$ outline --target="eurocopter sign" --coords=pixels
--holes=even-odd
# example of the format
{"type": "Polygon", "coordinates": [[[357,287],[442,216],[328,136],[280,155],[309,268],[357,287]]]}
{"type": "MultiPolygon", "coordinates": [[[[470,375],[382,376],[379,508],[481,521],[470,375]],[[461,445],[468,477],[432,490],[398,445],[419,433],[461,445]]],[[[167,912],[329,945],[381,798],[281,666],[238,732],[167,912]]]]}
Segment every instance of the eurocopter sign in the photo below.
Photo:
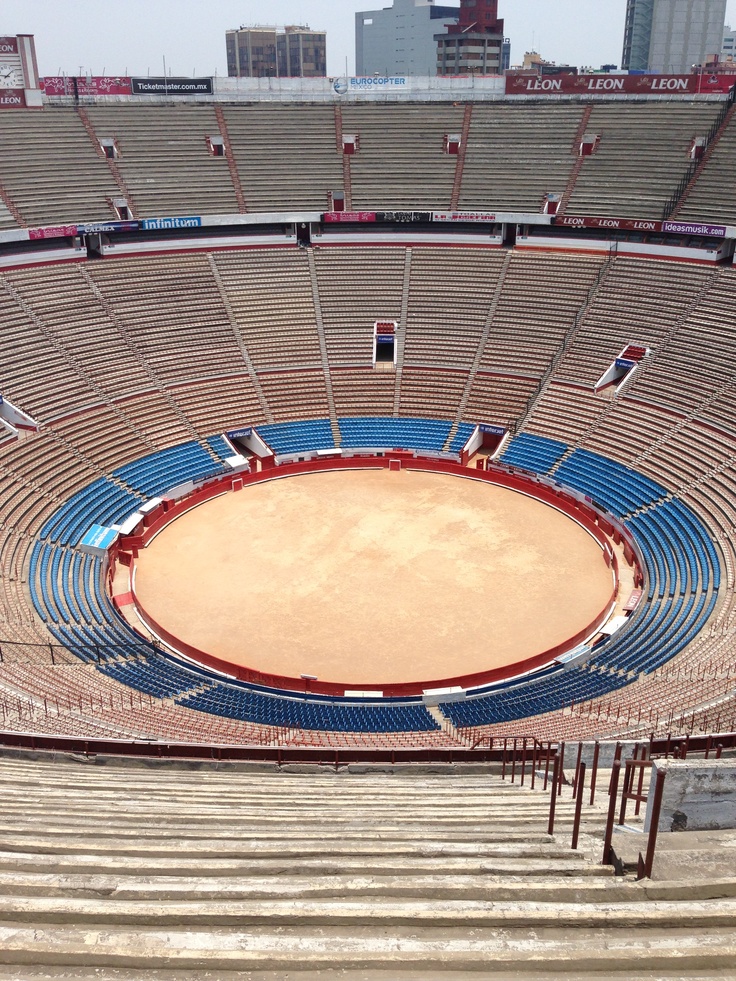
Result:
{"type": "Polygon", "coordinates": [[[405,89],[407,85],[407,76],[366,76],[364,77],[344,77],[336,79],[333,85],[334,91],[341,95],[358,92],[390,90],[395,89],[405,89]]]}

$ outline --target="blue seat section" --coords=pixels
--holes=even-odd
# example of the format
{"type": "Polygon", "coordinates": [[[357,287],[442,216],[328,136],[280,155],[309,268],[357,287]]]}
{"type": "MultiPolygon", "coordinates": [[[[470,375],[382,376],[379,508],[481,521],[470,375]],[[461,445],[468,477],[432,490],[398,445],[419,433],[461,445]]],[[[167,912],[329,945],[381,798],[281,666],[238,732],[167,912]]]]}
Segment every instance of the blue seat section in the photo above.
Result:
{"type": "Polygon", "coordinates": [[[329,419],[321,419],[295,422],[261,425],[256,427],[257,432],[262,438],[274,451],[277,455],[304,452],[313,450],[334,448],[335,440],[329,419]]]}
{"type": "Polygon", "coordinates": [[[688,547],[687,560],[690,567],[699,562],[705,580],[701,583],[704,589],[708,587],[707,571],[710,567],[713,577],[713,587],[718,590],[721,584],[720,567],[717,551],[707,530],[696,514],[677,498],[657,507],[657,512],[667,516],[680,541],[688,547]]]}
{"type": "Polygon", "coordinates": [[[510,682],[480,697],[440,705],[441,711],[459,727],[505,722],[560,709],[573,703],[601,696],[633,681],[640,673],[649,674],[686,648],[706,624],[715,607],[720,583],[720,565],[716,548],[701,521],[681,500],[674,499],[662,502],[625,522],[637,539],[646,563],[649,582],[647,600],[632,617],[629,626],[597,644],[587,665],[567,672],[553,669],[522,684],[510,682]]]}
{"type": "Polygon", "coordinates": [[[343,447],[379,447],[390,448],[442,450],[447,440],[452,427],[450,422],[438,420],[410,419],[387,417],[347,417],[338,419],[343,447]]]}
{"type": "MultiPolygon", "coordinates": [[[[55,640],[82,660],[95,663],[105,674],[154,697],[176,697],[180,704],[197,710],[268,725],[318,730],[381,732],[434,731],[440,727],[421,703],[385,700],[379,705],[353,705],[343,699],[289,694],[235,682],[224,684],[219,676],[164,655],[132,629],[117,612],[104,588],[102,560],[79,552],[75,546],[90,524],[123,519],[141,502],[130,490],[102,477],[73,497],[46,523],[30,553],[28,581],[33,604],[55,640]]],[[[587,664],[565,671],[555,665],[520,684],[516,679],[477,691],[464,701],[442,703],[442,712],[458,726],[472,726],[513,720],[553,710],[618,689],[642,673],[650,673],[683,650],[706,624],[716,605],[721,579],[719,553],[702,521],[679,499],[667,499],[665,488],[619,463],[579,449],[556,472],[560,483],[576,487],[622,518],[639,544],[647,568],[647,597],[623,629],[597,643],[587,664]]],[[[115,474],[143,494],[152,494],[194,476],[212,473],[218,465],[200,445],[191,443],[120,468],[115,474]]],[[[400,446],[440,449],[447,440],[451,424],[440,420],[341,419],[345,445],[400,446]]],[[[566,450],[564,444],[523,434],[512,443],[503,460],[529,469],[553,467],[566,450]]],[[[262,428],[274,449],[315,448],[320,439],[332,446],[330,422],[324,421],[262,428]]],[[[230,453],[223,437],[212,437],[209,444],[215,454],[230,453]]],[[[474,427],[460,428],[452,445],[462,446],[474,427]]]]}
{"type": "Polygon", "coordinates": [[[199,480],[222,473],[225,469],[222,465],[215,462],[210,454],[196,442],[190,442],[154,453],[118,468],[113,472],[113,476],[145,496],[154,497],[173,487],[191,480],[199,480]]]}
{"type": "Polygon", "coordinates": [[[474,698],[458,701],[441,703],[440,710],[458,728],[510,722],[530,716],[558,710],[571,704],[591,699],[624,686],[628,681],[624,678],[588,670],[584,668],[573,668],[566,672],[561,669],[558,673],[511,688],[474,698]]]}
{"type": "Polygon", "coordinates": [[[216,435],[207,439],[207,443],[211,449],[219,459],[224,460],[233,455],[233,450],[222,435],[216,435]]]}
{"type": "Polygon", "coordinates": [[[548,473],[568,449],[565,443],[527,433],[523,433],[514,438],[499,460],[510,466],[519,467],[535,473],[548,473]]]}
{"type": "Polygon", "coordinates": [[[439,730],[440,726],[422,704],[354,705],[336,702],[310,701],[305,697],[285,697],[269,695],[259,691],[216,684],[212,688],[183,699],[177,699],[177,703],[193,709],[231,718],[268,725],[312,730],[366,732],[400,732],[417,731],[426,732],[439,730]]]}
{"type": "Polygon", "coordinates": [[[449,451],[455,453],[460,453],[476,428],[474,425],[464,423],[459,425],[458,430],[449,447],[449,451]]]}
{"type": "Polygon", "coordinates": [[[582,492],[616,516],[621,517],[666,497],[668,492],[665,488],[641,474],[617,462],[586,450],[577,450],[560,465],[554,476],[561,483],[582,492]]]}
{"type": "Polygon", "coordinates": [[[102,585],[102,560],[69,549],[37,541],[31,553],[28,580],[32,601],[37,612],[57,641],[84,661],[96,661],[149,653],[153,648],[119,617],[102,585]]]}
{"type": "Polygon", "coordinates": [[[92,524],[106,525],[118,522],[137,510],[141,500],[127,488],[121,487],[104,477],[88,485],[66,501],[44,525],[39,534],[39,539],[66,545],[76,546],[92,524]]]}
{"type": "Polygon", "coordinates": [[[202,685],[203,679],[201,675],[188,671],[163,657],[154,656],[148,658],[127,660],[102,664],[99,669],[103,673],[128,686],[157,698],[164,698],[176,696],[202,685]]]}

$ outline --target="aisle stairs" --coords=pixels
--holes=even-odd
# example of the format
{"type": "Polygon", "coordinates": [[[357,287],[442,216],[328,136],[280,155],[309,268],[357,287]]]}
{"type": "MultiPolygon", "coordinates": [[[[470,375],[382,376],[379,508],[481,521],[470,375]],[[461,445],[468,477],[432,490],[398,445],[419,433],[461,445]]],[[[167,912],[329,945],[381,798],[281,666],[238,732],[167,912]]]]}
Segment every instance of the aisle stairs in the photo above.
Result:
{"type": "Polygon", "coordinates": [[[567,787],[560,798],[555,836],[547,835],[547,794],[504,782],[486,766],[437,770],[428,767],[276,770],[229,765],[142,763],[65,757],[31,759],[0,757],[0,978],[150,979],[197,978],[310,981],[320,978],[362,979],[581,978],[699,977],[730,977],[736,963],[736,902],[733,884],[638,883],[599,864],[606,796],[585,813],[580,851],[569,848],[573,801],[567,787]]]}

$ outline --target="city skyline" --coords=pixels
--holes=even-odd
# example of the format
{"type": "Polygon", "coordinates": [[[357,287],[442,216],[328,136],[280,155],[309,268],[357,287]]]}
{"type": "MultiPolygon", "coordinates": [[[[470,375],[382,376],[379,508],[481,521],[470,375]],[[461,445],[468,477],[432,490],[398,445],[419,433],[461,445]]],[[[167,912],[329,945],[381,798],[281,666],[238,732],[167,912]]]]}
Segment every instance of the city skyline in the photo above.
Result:
{"type": "MultiPolygon", "coordinates": [[[[3,0],[0,34],[34,33],[41,75],[70,74],[161,75],[165,62],[167,72],[176,75],[227,75],[225,30],[263,22],[263,6],[255,0],[218,0],[206,6],[198,0],[125,0],[125,22],[135,26],[135,31],[112,31],[108,6],[96,0],[3,0]]],[[[519,63],[526,51],[535,50],[549,61],[596,68],[609,63],[620,65],[627,0],[559,0],[554,6],[547,0],[501,0],[499,11],[512,45],[512,63],[519,63]]],[[[330,77],[354,73],[354,16],[357,11],[390,5],[390,0],[378,4],[363,0],[305,0],[276,0],[269,6],[269,19],[276,24],[305,24],[316,30],[327,30],[327,72],[330,77]]],[[[726,23],[736,24],[736,0],[728,0],[726,23]]],[[[456,0],[442,0],[452,7],[456,0]]]]}

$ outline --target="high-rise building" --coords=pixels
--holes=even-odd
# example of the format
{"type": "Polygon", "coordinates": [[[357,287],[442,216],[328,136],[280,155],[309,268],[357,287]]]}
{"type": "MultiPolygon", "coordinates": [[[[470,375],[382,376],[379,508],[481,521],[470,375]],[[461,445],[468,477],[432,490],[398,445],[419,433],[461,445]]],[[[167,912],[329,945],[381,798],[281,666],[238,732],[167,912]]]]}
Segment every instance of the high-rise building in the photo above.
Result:
{"type": "Polygon", "coordinates": [[[326,33],[312,30],[304,26],[286,26],[285,28],[269,27],[242,28],[226,31],[226,40],[228,71],[229,77],[326,77],[326,33]]]}
{"type": "Polygon", "coordinates": [[[356,48],[356,75],[384,74],[389,75],[435,75],[437,71],[437,52],[435,33],[447,23],[457,23],[459,16],[459,7],[438,4],[433,0],[393,0],[393,6],[382,9],[357,12],[355,16],[356,48]]]}
{"type": "Polygon", "coordinates": [[[622,69],[660,72],[670,74],[689,73],[693,67],[704,64],[707,56],[722,49],[727,0],[628,0],[622,61],[622,69]]]}
{"type": "Polygon", "coordinates": [[[721,53],[721,58],[736,58],[736,29],[732,29],[730,25],[726,25],[724,29],[721,53]]]}
{"type": "Polygon", "coordinates": [[[446,33],[435,35],[437,50],[437,71],[438,75],[479,74],[500,74],[504,68],[504,21],[498,18],[498,0],[461,0],[458,22],[448,25],[446,33]]]}

